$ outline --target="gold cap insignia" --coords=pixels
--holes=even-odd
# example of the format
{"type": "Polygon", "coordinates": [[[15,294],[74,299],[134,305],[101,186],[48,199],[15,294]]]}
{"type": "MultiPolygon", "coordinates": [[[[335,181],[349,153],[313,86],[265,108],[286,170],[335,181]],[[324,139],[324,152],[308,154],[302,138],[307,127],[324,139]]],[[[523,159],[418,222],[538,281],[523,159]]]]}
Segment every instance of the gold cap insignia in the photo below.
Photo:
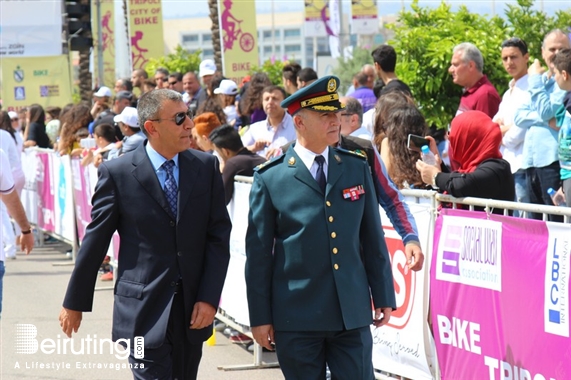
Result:
{"type": "Polygon", "coordinates": [[[327,86],[327,91],[331,93],[336,91],[337,87],[337,85],[335,79],[332,78],[328,81],[327,86]]]}
{"type": "Polygon", "coordinates": [[[294,157],[290,157],[289,161],[288,159],[288,164],[290,165],[294,165],[296,161],[294,157]]]}

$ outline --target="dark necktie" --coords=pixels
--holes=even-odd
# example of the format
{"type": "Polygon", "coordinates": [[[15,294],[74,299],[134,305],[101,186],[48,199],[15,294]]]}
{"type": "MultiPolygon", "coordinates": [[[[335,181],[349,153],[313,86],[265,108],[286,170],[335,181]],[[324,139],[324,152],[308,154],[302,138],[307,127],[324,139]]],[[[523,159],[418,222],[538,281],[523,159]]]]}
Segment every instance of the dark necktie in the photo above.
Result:
{"type": "Polygon", "coordinates": [[[326,184],[326,179],[324,171],[324,167],[325,159],[322,155],[319,155],[315,157],[315,161],[318,165],[317,171],[316,174],[316,180],[323,193],[325,194],[326,184]]]}
{"type": "Polygon", "coordinates": [[[173,217],[176,218],[177,214],[177,195],[178,191],[176,182],[174,177],[173,170],[175,165],[172,160],[168,160],[162,165],[166,173],[166,178],[164,186],[164,191],[168,202],[170,206],[173,217]]]}

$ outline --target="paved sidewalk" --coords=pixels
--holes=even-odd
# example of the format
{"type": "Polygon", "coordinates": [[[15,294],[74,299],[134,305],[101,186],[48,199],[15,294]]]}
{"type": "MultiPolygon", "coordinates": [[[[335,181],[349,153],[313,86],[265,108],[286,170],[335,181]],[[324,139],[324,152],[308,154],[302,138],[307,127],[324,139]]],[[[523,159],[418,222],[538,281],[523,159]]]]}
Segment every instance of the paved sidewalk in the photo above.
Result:
{"type": "MultiPolygon", "coordinates": [[[[122,354],[123,349],[109,353],[111,346],[103,341],[104,354],[94,353],[94,342],[100,343],[104,339],[110,339],[113,296],[112,290],[95,291],[93,312],[84,314],[82,324],[78,334],[74,336],[74,351],[81,350],[81,342],[85,343],[84,352],[89,345],[89,352],[80,355],[71,353],[67,337],[61,333],[58,317],[69,277],[72,270],[71,261],[65,257],[65,251],[69,248],[66,244],[56,243],[37,248],[28,257],[18,253],[17,260],[6,260],[6,273],[4,278],[3,309],[0,325],[0,380],[23,379],[106,379],[132,379],[129,368],[121,368],[129,363],[122,354]],[[29,354],[17,353],[17,349],[36,351],[29,354]],[[57,354],[58,349],[62,353],[66,347],[66,354],[57,354]],[[34,347],[34,342],[40,342],[40,347],[34,347]],[[34,326],[38,334],[34,337],[34,326]],[[51,350],[56,351],[50,354],[45,352],[51,350]],[[16,346],[18,337],[20,345],[16,346]]],[[[203,357],[199,372],[199,379],[216,380],[271,380],[284,379],[278,368],[241,371],[222,371],[217,368],[224,365],[253,364],[253,355],[240,345],[232,344],[222,333],[217,333],[215,346],[204,346],[203,357]]],[[[275,362],[275,354],[265,352],[263,358],[265,362],[275,362]]],[[[97,287],[109,287],[112,283],[98,281],[97,287]]]]}

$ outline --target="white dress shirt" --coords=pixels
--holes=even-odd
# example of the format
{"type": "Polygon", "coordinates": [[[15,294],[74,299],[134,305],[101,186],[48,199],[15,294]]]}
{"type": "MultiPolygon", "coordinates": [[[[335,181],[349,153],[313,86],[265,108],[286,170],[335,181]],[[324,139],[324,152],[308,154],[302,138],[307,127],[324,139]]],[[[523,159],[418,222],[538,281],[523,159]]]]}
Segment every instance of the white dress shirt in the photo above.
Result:
{"type": "MultiPolygon", "coordinates": [[[[311,151],[302,146],[297,140],[294,147],[294,150],[311,173],[312,177],[316,179],[317,171],[319,165],[315,161],[315,157],[319,155],[311,151]]],[[[324,156],[325,162],[323,166],[323,170],[327,180],[328,174],[328,153],[329,147],[326,148],[320,155],[324,156]]]]}

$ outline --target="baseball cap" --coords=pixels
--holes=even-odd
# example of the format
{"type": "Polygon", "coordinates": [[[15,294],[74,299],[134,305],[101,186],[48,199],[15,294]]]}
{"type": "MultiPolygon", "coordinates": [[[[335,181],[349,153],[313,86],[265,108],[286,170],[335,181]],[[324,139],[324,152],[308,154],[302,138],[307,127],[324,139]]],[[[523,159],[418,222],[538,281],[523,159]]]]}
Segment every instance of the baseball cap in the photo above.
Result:
{"type": "Polygon", "coordinates": [[[130,101],[133,99],[133,95],[131,92],[127,91],[119,91],[118,93],[117,91],[116,98],[117,100],[126,99],[130,101]]]}
{"type": "Polygon", "coordinates": [[[105,86],[101,86],[98,90],[98,91],[93,94],[94,97],[111,97],[112,93],[110,88],[105,86]]]}
{"type": "Polygon", "coordinates": [[[9,111],[8,114],[11,120],[16,119],[18,119],[19,118],[18,113],[17,113],[13,111],[9,111]]]}
{"type": "Polygon", "coordinates": [[[219,87],[213,90],[214,94],[235,95],[238,93],[238,88],[235,82],[231,80],[225,79],[220,82],[220,83],[219,87]]]}
{"type": "Polygon", "coordinates": [[[121,114],[114,116],[114,122],[121,122],[133,128],[140,128],[138,124],[138,116],[137,109],[133,107],[125,107],[125,108],[121,113],[121,114]]]}
{"type": "Polygon", "coordinates": [[[213,75],[217,70],[216,66],[213,60],[209,59],[208,59],[201,61],[199,68],[199,77],[201,77],[209,75],[213,75]]]}

